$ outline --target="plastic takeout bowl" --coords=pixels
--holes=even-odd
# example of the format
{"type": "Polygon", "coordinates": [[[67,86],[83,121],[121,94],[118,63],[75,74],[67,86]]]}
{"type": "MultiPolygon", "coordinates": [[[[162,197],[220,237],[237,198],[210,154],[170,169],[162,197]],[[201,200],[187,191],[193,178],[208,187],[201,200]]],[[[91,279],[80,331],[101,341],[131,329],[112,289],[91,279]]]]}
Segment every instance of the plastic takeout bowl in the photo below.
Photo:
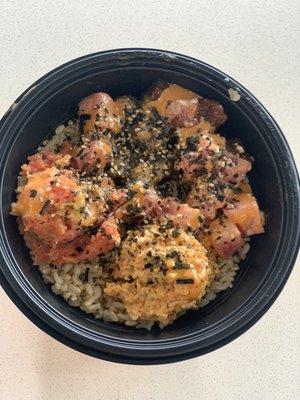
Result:
{"type": "Polygon", "coordinates": [[[141,364],[154,364],[172,362],[197,356],[213,350],[229,342],[244,332],[262,316],[278,296],[290,273],[296,257],[299,244],[299,182],[294,162],[289,148],[283,135],[275,121],[255,97],[236,81],[212,67],[195,59],[178,54],[159,50],[145,49],[120,49],[91,54],[69,62],[50,72],[35,83],[17,99],[2,119],[0,127],[0,139],[1,215],[0,226],[1,272],[0,277],[3,288],[14,302],[30,320],[52,336],[71,347],[93,356],[117,362],[141,364]],[[164,330],[154,329],[150,331],[140,330],[95,320],[77,309],[71,307],[59,297],[54,295],[33,266],[23,240],[18,231],[16,219],[10,215],[10,206],[15,197],[16,180],[21,165],[55,127],[75,115],[78,101],[94,91],[106,91],[113,96],[126,94],[141,95],[157,78],[176,83],[222,103],[228,116],[228,121],[219,131],[226,136],[239,137],[255,160],[254,168],[250,175],[250,180],[261,207],[266,214],[266,233],[252,238],[250,254],[242,264],[233,288],[218,295],[216,299],[202,310],[188,312],[164,330]],[[231,101],[228,95],[228,88],[236,89],[242,98],[236,102],[231,101]]]}

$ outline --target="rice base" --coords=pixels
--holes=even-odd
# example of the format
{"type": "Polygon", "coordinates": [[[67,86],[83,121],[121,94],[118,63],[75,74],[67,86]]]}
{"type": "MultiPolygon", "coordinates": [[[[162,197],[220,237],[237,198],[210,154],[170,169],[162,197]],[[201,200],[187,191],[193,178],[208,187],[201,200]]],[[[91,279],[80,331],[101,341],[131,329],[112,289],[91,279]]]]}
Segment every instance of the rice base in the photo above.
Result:
{"type": "MultiPolygon", "coordinates": [[[[103,263],[103,259],[97,258],[91,261],[87,261],[76,264],[67,263],[62,266],[42,265],[38,267],[44,282],[50,286],[54,294],[62,297],[70,306],[79,308],[83,311],[94,316],[97,319],[103,319],[103,321],[121,323],[131,327],[149,329],[154,325],[154,321],[134,320],[130,318],[123,303],[105,294],[104,290],[107,284],[113,280],[112,273],[113,266],[107,260],[103,263]]],[[[205,306],[210,302],[215,299],[218,293],[232,287],[241,260],[245,259],[250,247],[249,243],[250,239],[247,239],[245,244],[241,250],[231,258],[225,260],[208,255],[209,259],[211,272],[212,276],[203,296],[198,299],[195,308],[200,308],[205,306]]],[[[80,135],[77,122],[71,121],[65,126],[61,125],[57,128],[53,137],[48,141],[43,141],[43,146],[39,148],[39,152],[43,152],[47,149],[55,150],[66,139],[76,143],[80,135]]],[[[19,181],[19,185],[16,191],[20,192],[24,184],[24,181],[19,181]]],[[[166,326],[160,323],[160,328],[166,326]]]]}

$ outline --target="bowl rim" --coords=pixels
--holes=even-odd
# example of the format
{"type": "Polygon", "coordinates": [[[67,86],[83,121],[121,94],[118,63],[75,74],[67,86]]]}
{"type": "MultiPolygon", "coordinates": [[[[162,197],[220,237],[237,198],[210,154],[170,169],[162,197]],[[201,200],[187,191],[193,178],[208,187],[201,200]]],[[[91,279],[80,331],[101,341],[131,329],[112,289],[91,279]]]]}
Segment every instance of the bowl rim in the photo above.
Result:
{"type": "MultiPolygon", "coordinates": [[[[6,234],[3,230],[3,215],[1,206],[1,217],[0,240],[1,247],[0,264],[0,282],[9,296],[21,310],[27,316],[44,331],[64,343],[84,353],[112,361],[140,364],[154,364],[171,362],[185,359],[209,352],[231,341],[241,334],[251,326],[264,314],[274,301],[282,289],[292,269],[298,252],[300,237],[299,214],[299,178],[290,148],[280,128],[268,112],[256,98],[245,88],[231,77],[206,63],[178,53],[163,50],[148,48],[123,48],[92,53],[67,62],[49,72],[35,82],[19,96],[0,121],[0,131],[3,132],[11,126],[29,106],[33,107],[38,98],[51,87],[51,80],[59,82],[66,73],[74,74],[74,68],[79,69],[85,62],[91,66],[95,60],[103,63],[108,60],[121,61],[132,58],[151,58],[170,65],[174,61],[198,70],[202,69],[224,81],[228,87],[233,87],[241,93],[253,115],[259,113],[271,134],[271,138],[280,149],[281,154],[286,157],[286,163],[281,172],[283,177],[293,186],[293,190],[287,194],[287,201],[289,196],[293,196],[293,204],[285,203],[294,208],[293,220],[291,220],[291,209],[287,210],[291,222],[289,238],[285,237],[280,237],[280,243],[290,244],[293,237],[293,251],[288,254],[281,254],[276,265],[285,265],[284,274],[276,279],[271,275],[247,301],[248,309],[246,313],[243,306],[223,320],[223,330],[216,329],[213,336],[214,340],[207,338],[205,346],[200,346],[199,335],[186,335],[180,339],[168,340],[156,340],[154,345],[148,342],[124,340],[112,340],[106,335],[101,335],[101,349],[94,349],[95,339],[91,333],[85,332],[85,339],[88,343],[82,343],[82,337],[78,336],[77,327],[70,321],[62,321],[58,313],[50,309],[49,305],[26,285],[20,276],[16,277],[12,274],[14,258],[12,252],[7,246],[6,234]],[[162,352],[154,357],[152,351],[162,352]],[[136,354],[129,356],[128,351],[136,354]],[[49,312],[51,316],[49,324],[49,312]]],[[[5,151],[11,143],[8,139],[5,144],[6,131],[0,140],[0,161],[1,171],[5,169],[5,151]]],[[[2,192],[3,175],[0,190],[2,192]]]]}

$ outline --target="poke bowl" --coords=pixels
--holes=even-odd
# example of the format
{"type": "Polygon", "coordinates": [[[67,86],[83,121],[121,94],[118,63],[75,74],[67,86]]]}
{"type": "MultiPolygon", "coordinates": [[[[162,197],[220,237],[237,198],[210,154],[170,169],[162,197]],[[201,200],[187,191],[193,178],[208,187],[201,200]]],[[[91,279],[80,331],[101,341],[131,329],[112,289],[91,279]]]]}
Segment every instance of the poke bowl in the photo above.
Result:
{"type": "Polygon", "coordinates": [[[0,223],[1,285],[18,307],[39,327],[68,346],[93,356],[122,363],[154,364],[178,361],[212,351],[239,336],[259,319],[278,296],[292,269],[299,247],[299,180],[291,152],[278,126],[261,104],[243,87],[229,76],[202,62],[179,54],[149,49],[121,49],[87,55],[63,65],[45,75],[16,100],[1,121],[1,219],[0,223]]]}

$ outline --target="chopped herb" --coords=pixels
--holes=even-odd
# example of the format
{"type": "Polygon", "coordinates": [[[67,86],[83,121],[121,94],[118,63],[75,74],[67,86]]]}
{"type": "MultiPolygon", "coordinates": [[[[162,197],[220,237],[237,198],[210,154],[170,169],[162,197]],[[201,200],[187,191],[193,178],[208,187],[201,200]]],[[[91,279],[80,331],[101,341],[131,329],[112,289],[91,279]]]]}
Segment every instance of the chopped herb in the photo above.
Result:
{"type": "Polygon", "coordinates": [[[200,167],[202,168],[196,169],[193,171],[193,176],[196,177],[196,178],[201,176],[207,174],[207,169],[204,167],[200,167]]]}
{"type": "Polygon", "coordinates": [[[174,133],[168,140],[166,144],[168,146],[166,147],[171,147],[171,148],[175,146],[179,143],[179,137],[177,133],[174,133]]]}
{"type": "MultiPolygon", "coordinates": [[[[90,230],[90,234],[93,235],[97,234],[98,230],[98,228],[96,227],[92,227],[90,230]]],[[[105,233],[104,231],[103,233],[105,233]]]]}
{"type": "Polygon", "coordinates": [[[81,113],[80,118],[82,121],[90,120],[91,119],[91,115],[89,114],[82,114],[81,113]]]}
{"type": "Polygon", "coordinates": [[[84,273],[83,282],[87,282],[88,281],[89,269],[90,268],[86,268],[85,272],[84,273]]]}
{"type": "Polygon", "coordinates": [[[88,282],[89,268],[87,267],[84,273],[80,274],[79,279],[83,281],[81,282],[88,282]]]}
{"type": "Polygon", "coordinates": [[[37,195],[37,190],[33,189],[30,191],[30,197],[33,198],[37,195]]]}
{"type": "Polygon", "coordinates": [[[168,176],[167,176],[157,183],[156,188],[159,194],[163,197],[173,196],[176,194],[177,190],[176,185],[177,185],[176,181],[168,176]]]}
{"type": "Polygon", "coordinates": [[[44,204],[41,210],[40,211],[40,215],[44,215],[45,214],[47,210],[50,205],[50,200],[47,200],[44,204]]]}
{"type": "Polygon", "coordinates": [[[173,250],[171,253],[167,254],[166,258],[167,257],[168,258],[173,258],[180,257],[180,253],[177,251],[173,250]]]}
{"type": "Polygon", "coordinates": [[[153,269],[153,267],[154,267],[152,263],[148,262],[150,263],[147,263],[143,266],[147,269],[153,269]]]}
{"type": "Polygon", "coordinates": [[[198,136],[191,136],[193,137],[188,137],[186,140],[186,150],[189,151],[197,151],[198,148],[199,138],[198,136]]]}
{"type": "Polygon", "coordinates": [[[162,260],[157,256],[156,258],[155,256],[155,261],[157,266],[164,274],[165,275],[168,269],[164,261],[162,260]]]}
{"type": "Polygon", "coordinates": [[[194,283],[194,279],[179,279],[175,281],[177,282],[175,283],[180,284],[192,284],[194,283]]]}
{"type": "Polygon", "coordinates": [[[174,229],[171,234],[172,234],[173,239],[174,238],[177,238],[180,234],[180,230],[176,229],[174,229]]]}
{"type": "Polygon", "coordinates": [[[113,200],[109,199],[107,199],[106,202],[108,207],[111,208],[113,207],[115,202],[113,200]]]}
{"type": "Polygon", "coordinates": [[[151,110],[151,111],[153,115],[154,119],[159,119],[160,117],[160,115],[155,107],[154,106],[151,110]]]}
{"type": "Polygon", "coordinates": [[[187,196],[191,189],[191,185],[187,182],[183,180],[181,180],[178,182],[177,189],[178,193],[177,198],[178,196],[179,200],[185,200],[187,196]]]}
{"type": "Polygon", "coordinates": [[[166,136],[170,134],[170,133],[174,133],[174,127],[173,127],[170,125],[165,125],[164,129],[163,127],[163,132],[166,136]]]}
{"type": "Polygon", "coordinates": [[[168,220],[166,224],[165,223],[165,228],[168,229],[172,228],[174,224],[172,220],[168,220]]]}
{"type": "Polygon", "coordinates": [[[173,269],[188,269],[190,268],[188,264],[184,262],[180,259],[176,259],[175,261],[175,265],[174,265],[173,269]]]}

